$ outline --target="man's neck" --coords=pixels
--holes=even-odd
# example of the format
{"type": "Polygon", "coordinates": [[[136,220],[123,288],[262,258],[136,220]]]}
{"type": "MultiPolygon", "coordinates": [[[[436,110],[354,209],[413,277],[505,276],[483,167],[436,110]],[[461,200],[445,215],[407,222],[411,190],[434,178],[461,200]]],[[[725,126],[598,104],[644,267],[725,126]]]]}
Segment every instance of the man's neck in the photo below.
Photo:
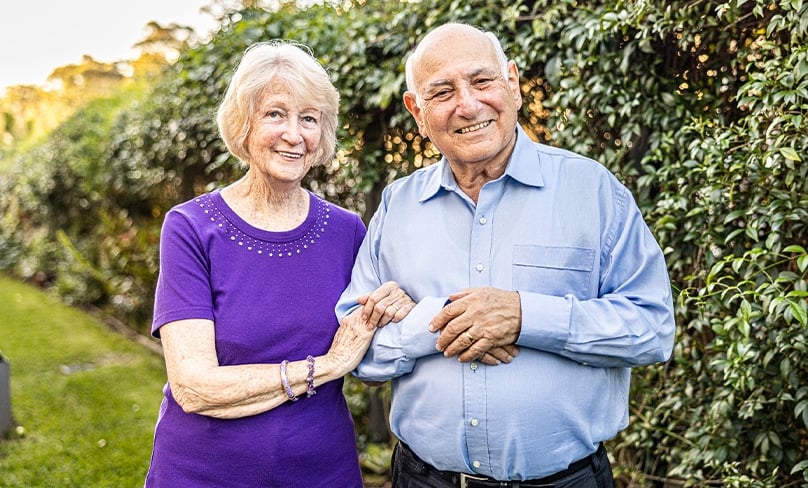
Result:
{"type": "Polygon", "coordinates": [[[470,163],[456,163],[448,160],[448,163],[453,173],[455,179],[460,189],[476,203],[477,203],[480,191],[487,182],[492,181],[502,176],[505,172],[514,150],[516,137],[515,136],[512,145],[508,148],[489,160],[470,163]]]}

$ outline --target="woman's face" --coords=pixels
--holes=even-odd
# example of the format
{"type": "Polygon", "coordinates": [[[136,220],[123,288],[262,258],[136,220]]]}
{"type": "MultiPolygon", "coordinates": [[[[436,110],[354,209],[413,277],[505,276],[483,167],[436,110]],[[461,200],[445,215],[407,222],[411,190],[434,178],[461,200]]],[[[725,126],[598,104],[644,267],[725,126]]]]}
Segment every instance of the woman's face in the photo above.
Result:
{"type": "Polygon", "coordinates": [[[256,103],[256,110],[252,116],[250,132],[246,139],[250,168],[279,183],[299,184],[314,163],[318,153],[322,130],[321,111],[313,107],[301,106],[284,82],[273,81],[266,87],[256,103]]]}

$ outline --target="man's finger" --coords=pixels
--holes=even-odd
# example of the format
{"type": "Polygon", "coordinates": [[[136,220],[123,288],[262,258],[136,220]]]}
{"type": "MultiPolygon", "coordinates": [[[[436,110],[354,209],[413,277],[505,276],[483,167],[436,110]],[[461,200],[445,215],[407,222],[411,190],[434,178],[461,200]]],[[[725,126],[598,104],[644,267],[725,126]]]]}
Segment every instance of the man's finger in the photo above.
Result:
{"type": "Polygon", "coordinates": [[[464,310],[461,305],[455,302],[451,302],[442,308],[432,319],[429,324],[429,329],[431,333],[445,328],[448,323],[454,318],[462,314],[464,310]]]}

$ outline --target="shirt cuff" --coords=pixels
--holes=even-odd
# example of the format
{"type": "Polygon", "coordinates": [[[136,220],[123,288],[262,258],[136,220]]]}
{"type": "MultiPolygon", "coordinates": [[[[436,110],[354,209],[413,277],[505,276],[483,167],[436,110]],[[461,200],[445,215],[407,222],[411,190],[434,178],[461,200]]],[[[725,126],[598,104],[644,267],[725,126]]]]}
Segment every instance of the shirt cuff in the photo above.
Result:
{"type": "Polygon", "coordinates": [[[406,357],[413,358],[418,358],[438,353],[436,346],[439,332],[430,332],[428,328],[430,322],[446,303],[448,297],[424,297],[401,323],[400,341],[402,349],[406,357]]]}
{"type": "Polygon", "coordinates": [[[522,325],[520,335],[516,343],[519,346],[558,354],[564,351],[570,336],[571,304],[566,298],[522,291],[519,291],[522,311],[522,325]]]}

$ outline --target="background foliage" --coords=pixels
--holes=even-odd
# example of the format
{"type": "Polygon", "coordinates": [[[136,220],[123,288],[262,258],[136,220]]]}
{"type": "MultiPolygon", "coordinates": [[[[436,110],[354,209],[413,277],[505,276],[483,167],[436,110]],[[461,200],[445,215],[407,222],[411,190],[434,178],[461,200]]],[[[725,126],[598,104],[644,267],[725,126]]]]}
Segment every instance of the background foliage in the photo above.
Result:
{"type": "MultiPolygon", "coordinates": [[[[215,131],[214,112],[242,51],[253,42],[279,37],[306,42],[328,68],[342,96],[341,149],[335,162],[310,174],[306,184],[313,190],[369,218],[385,184],[439,158],[433,147],[419,136],[401,102],[404,56],[428,30],[448,20],[472,23],[497,33],[522,72],[524,102],[521,121],[537,140],[574,150],[600,160],[630,186],[665,252],[676,294],[678,331],[674,357],[666,364],[635,370],[630,425],[611,445],[621,483],[636,486],[799,486],[808,482],[808,278],[808,200],[805,149],[808,145],[808,2],[797,0],[672,1],[642,0],[609,2],[565,0],[512,1],[382,2],[374,0],[299,8],[289,2],[269,10],[253,7],[226,13],[212,42],[189,49],[156,81],[93,101],[35,145],[5,153],[0,175],[0,268],[48,286],[72,303],[101,307],[141,332],[147,330],[157,263],[156,246],[162,214],[175,203],[239,177],[243,169],[225,151],[215,131]]],[[[356,386],[354,404],[360,427],[369,414],[363,388],[356,386]]]]}

